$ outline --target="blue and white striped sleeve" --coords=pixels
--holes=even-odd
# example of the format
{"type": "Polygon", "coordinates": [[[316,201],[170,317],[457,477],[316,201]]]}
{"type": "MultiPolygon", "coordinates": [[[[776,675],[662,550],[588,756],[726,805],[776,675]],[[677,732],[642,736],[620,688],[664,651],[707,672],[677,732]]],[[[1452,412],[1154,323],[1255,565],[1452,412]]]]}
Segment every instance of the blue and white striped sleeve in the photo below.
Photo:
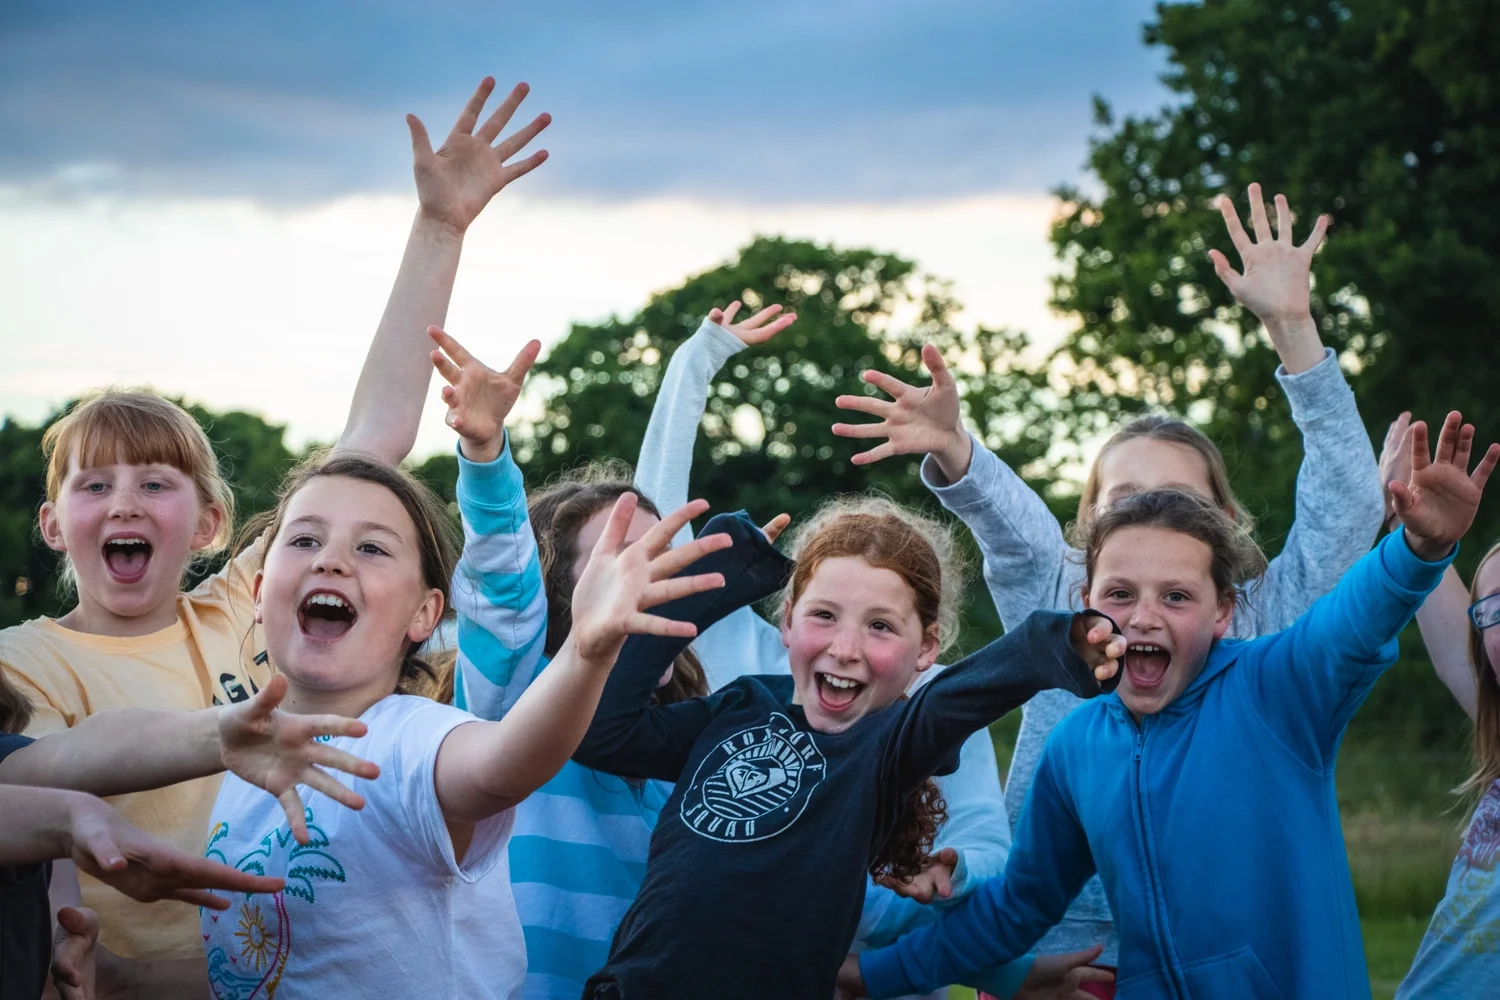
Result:
{"type": "Polygon", "coordinates": [[[457,498],[464,534],[464,548],[452,581],[452,600],[457,619],[458,645],[455,682],[455,705],[487,720],[498,720],[506,714],[546,663],[547,605],[537,547],[529,520],[523,479],[510,451],[508,438],[498,459],[485,465],[468,462],[460,453],[457,498]]]}

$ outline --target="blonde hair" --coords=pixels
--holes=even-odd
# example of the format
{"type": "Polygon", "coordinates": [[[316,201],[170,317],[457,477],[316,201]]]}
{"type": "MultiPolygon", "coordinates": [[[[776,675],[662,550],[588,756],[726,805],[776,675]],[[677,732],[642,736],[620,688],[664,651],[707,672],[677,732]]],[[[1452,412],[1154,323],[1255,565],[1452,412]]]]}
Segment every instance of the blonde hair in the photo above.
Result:
{"type": "MultiPolygon", "coordinates": [[[[1461,796],[1477,798],[1483,795],[1493,781],[1500,778],[1500,683],[1486,651],[1482,631],[1469,625],[1470,656],[1476,687],[1476,709],[1471,750],[1473,769],[1470,776],[1456,789],[1461,796]]],[[[1480,574],[1486,563],[1500,553],[1500,543],[1496,543],[1485,554],[1476,566],[1469,591],[1471,604],[1478,599],[1478,583],[1480,574]]]]}
{"type": "MultiPolygon", "coordinates": [[[[134,465],[160,464],[176,468],[192,480],[199,503],[204,509],[217,508],[223,513],[215,537],[199,553],[212,557],[228,547],[234,531],[235,501],[207,436],[194,418],[179,406],[149,389],[104,389],[87,394],[44,432],[41,449],[46,463],[46,498],[55,504],[74,461],[80,470],[115,463],[134,465]]],[[[73,571],[69,563],[63,573],[71,581],[73,571]]]]}
{"type": "Polygon", "coordinates": [[[1076,525],[1084,532],[1098,514],[1101,470],[1104,459],[1114,447],[1134,439],[1145,438],[1186,447],[1196,452],[1205,462],[1212,501],[1227,513],[1247,535],[1254,532],[1254,518],[1236,499],[1231,487],[1224,458],[1218,447],[1203,433],[1180,419],[1161,414],[1150,414],[1135,418],[1120,428],[1104,444],[1090,469],[1080,500],[1076,525]]]}

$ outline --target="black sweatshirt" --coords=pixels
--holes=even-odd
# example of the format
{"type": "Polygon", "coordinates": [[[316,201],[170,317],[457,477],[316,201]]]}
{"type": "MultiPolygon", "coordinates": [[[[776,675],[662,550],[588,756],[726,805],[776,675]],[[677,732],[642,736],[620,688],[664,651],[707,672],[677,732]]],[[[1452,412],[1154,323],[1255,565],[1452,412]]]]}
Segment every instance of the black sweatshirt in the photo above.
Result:
{"type": "MultiPolygon", "coordinates": [[[[964,739],[1047,688],[1060,687],[1085,698],[1099,692],[1091,671],[1069,643],[1072,614],[1036,612],[1020,627],[949,668],[906,699],[865,717],[841,734],[814,731],[793,699],[792,677],[746,675],[709,696],[664,706],[650,704],[658,679],[687,640],[637,635],[628,640],[602,694],[594,720],[573,759],[616,775],[675,781],[652,838],[645,880],[616,933],[606,965],[590,980],[584,996],[609,983],[626,1000],[690,997],[828,1000],[858,925],[869,865],[893,831],[910,794],[934,774],[953,771],[964,739]]],[[[777,591],[792,567],[743,514],[712,518],[704,533],[728,532],[736,544],[693,565],[685,573],[724,572],[727,586],[660,607],[653,613],[698,623],[699,631],[736,609],[777,591]]]]}
{"type": "MultiPolygon", "coordinates": [[[[48,892],[50,862],[37,864],[0,867],[0,1000],[35,1000],[42,996],[51,962],[52,946],[52,922],[48,892]]],[[[11,734],[0,734],[0,760],[34,741],[30,737],[11,734]]]]}

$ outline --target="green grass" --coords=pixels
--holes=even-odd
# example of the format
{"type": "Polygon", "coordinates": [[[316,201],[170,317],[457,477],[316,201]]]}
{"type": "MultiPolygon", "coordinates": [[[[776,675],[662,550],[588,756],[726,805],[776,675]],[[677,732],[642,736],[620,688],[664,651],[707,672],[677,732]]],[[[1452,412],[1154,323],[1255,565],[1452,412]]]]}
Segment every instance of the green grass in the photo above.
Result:
{"type": "Polygon", "coordinates": [[[1427,925],[1427,918],[1395,917],[1363,919],[1361,923],[1374,1000],[1392,1000],[1396,989],[1410,967],[1427,925]]]}

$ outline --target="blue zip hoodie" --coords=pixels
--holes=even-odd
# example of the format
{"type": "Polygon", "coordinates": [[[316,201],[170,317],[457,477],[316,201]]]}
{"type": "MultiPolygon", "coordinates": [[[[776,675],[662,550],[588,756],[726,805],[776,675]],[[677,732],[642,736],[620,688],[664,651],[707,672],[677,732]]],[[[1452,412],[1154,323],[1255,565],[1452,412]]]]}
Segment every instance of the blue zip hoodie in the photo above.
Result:
{"type": "Polygon", "coordinates": [[[1284,631],[1250,640],[1221,640],[1212,647],[1202,672],[1172,704],[1137,723],[1116,694],[1083,704],[1059,725],[1047,742],[1004,874],[982,885],[938,920],[887,948],[862,954],[860,966],[870,996],[880,998],[928,990],[1024,954],[1060,917],[1096,869],[1121,930],[1117,995],[1125,998],[1368,998],[1370,988],[1334,787],[1336,755],[1346,726],[1380,675],[1397,657],[1397,638],[1453,557],[1429,564],[1415,556],[1398,530],[1353,566],[1336,588],[1284,631]]]}

